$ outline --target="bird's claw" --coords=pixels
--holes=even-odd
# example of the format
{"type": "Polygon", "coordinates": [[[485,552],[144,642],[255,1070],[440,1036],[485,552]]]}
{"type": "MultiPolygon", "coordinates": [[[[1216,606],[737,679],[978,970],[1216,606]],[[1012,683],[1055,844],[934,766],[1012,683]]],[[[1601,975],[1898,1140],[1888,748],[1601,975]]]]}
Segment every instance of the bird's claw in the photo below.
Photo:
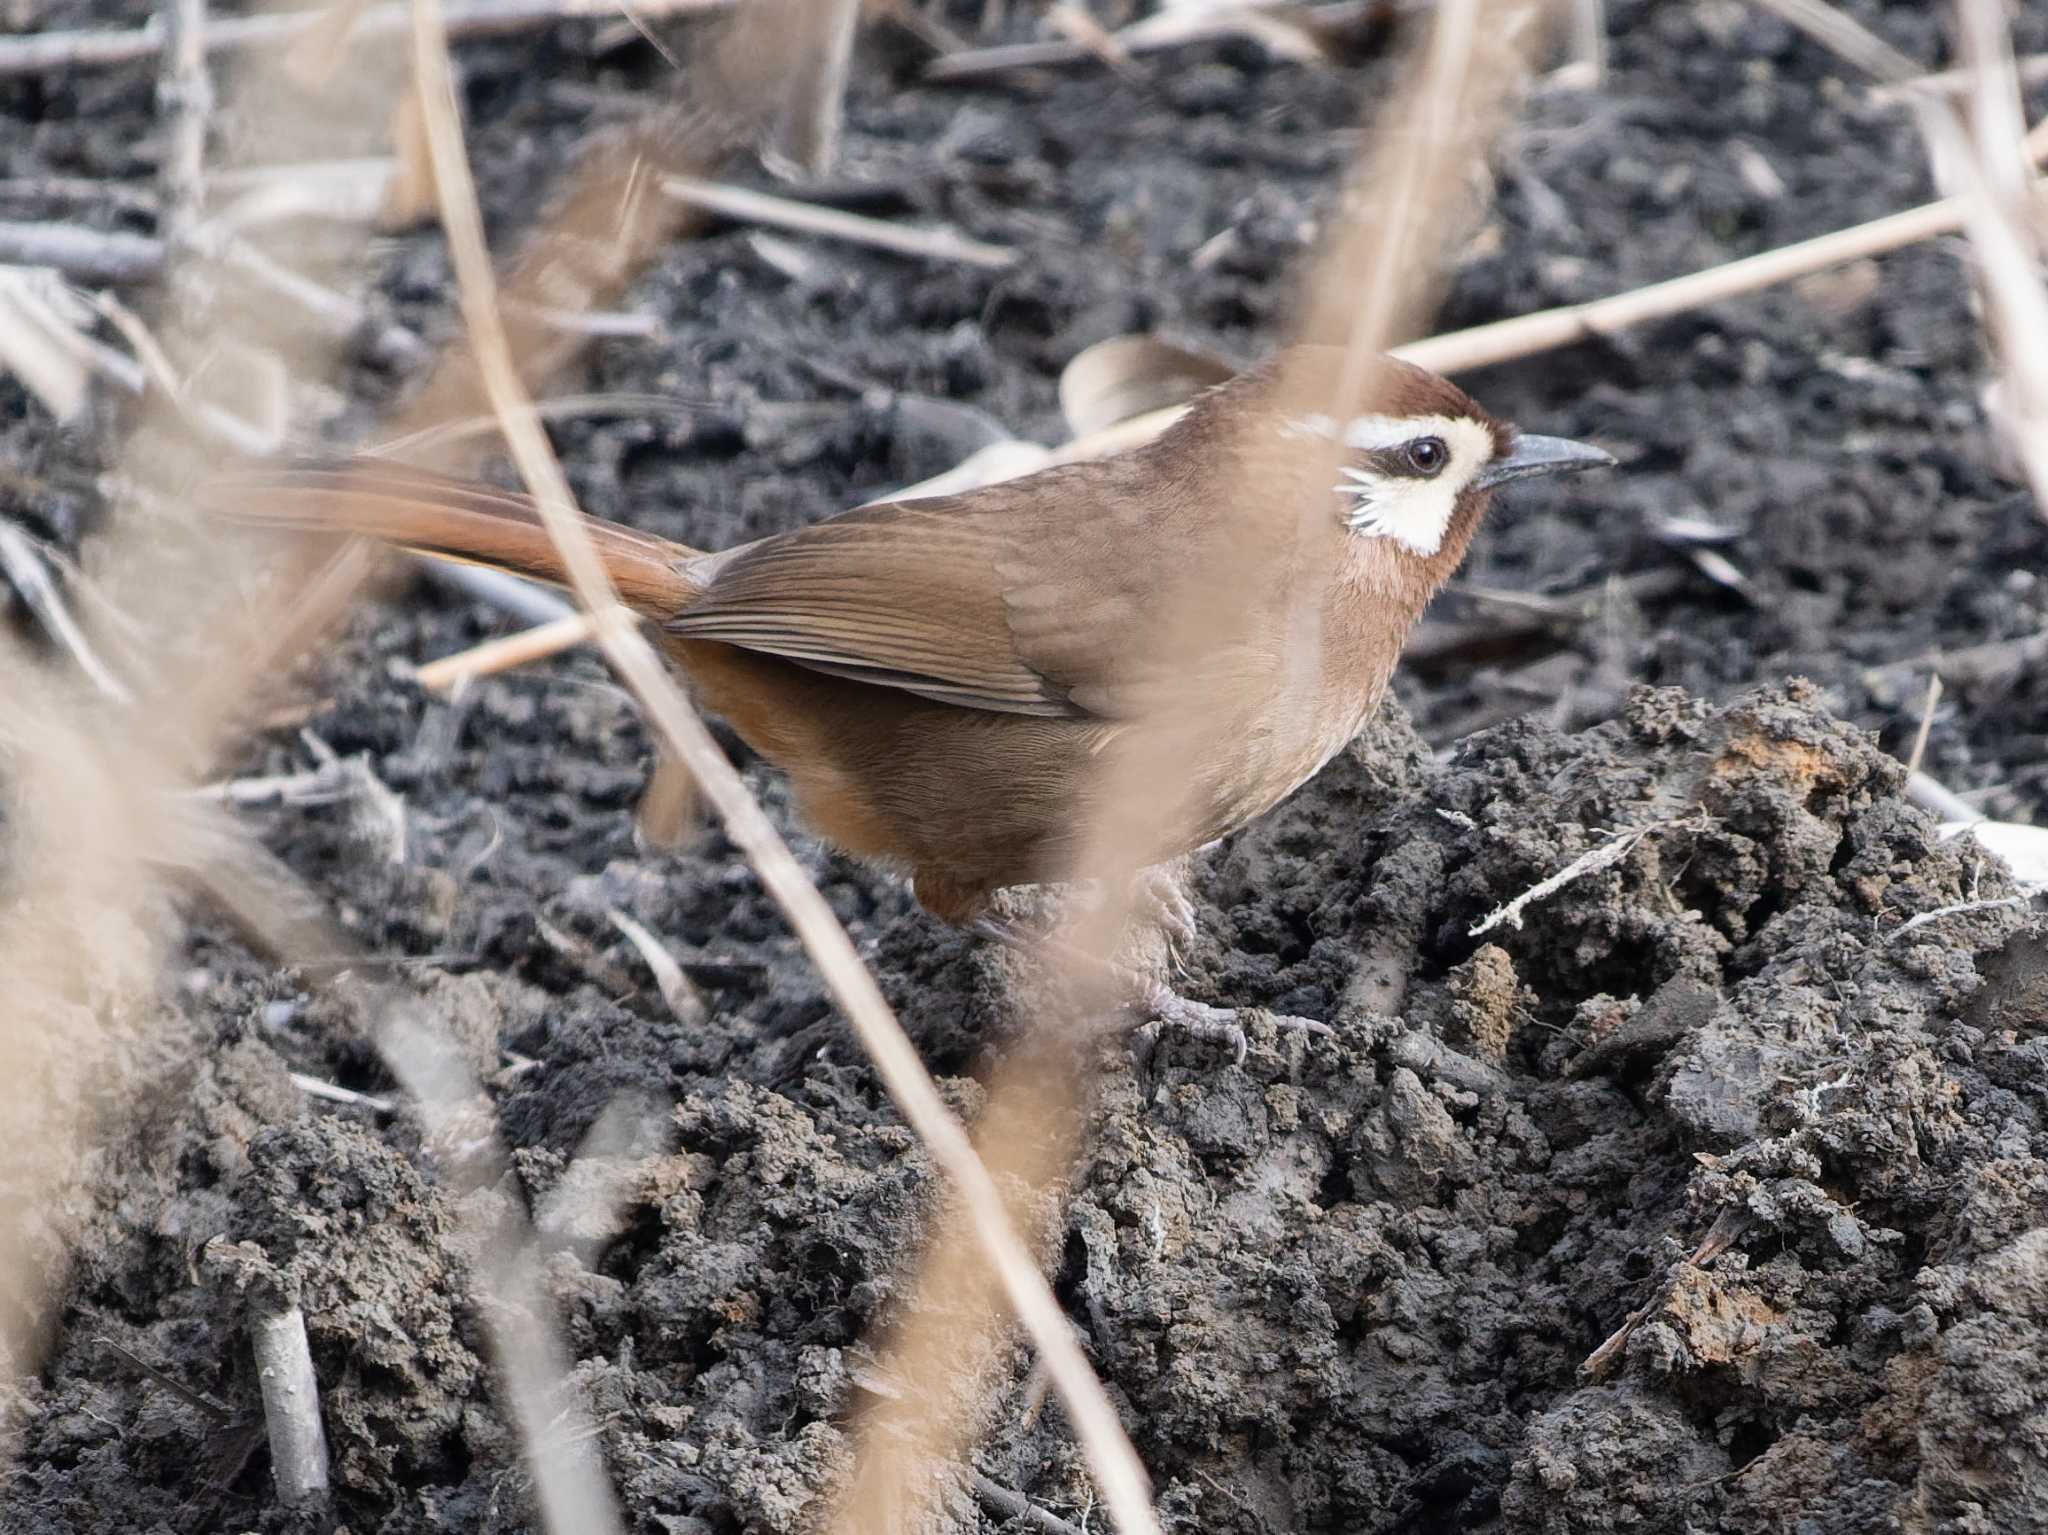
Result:
{"type": "MultiPolygon", "coordinates": [[[[1249,1039],[1240,1021],[1240,1010],[1210,1006],[1182,996],[1155,979],[1139,982],[1130,999],[1131,1011],[1138,1016],[1178,1030],[1194,1040],[1209,1044],[1223,1044],[1230,1048],[1234,1065],[1243,1065],[1249,1054],[1249,1039]]],[[[1336,1031],[1328,1024],[1318,1019],[1278,1014],[1268,1015],[1273,1026],[1280,1031],[1333,1039],[1336,1031]]]]}
{"type": "Polygon", "coordinates": [[[1142,983],[1132,1001],[1135,1013],[1181,1031],[1201,1043],[1226,1045],[1231,1051],[1233,1065],[1243,1065],[1249,1053],[1249,1041],[1233,1009],[1219,1008],[1184,997],[1156,980],[1142,983]]]}
{"type": "Polygon", "coordinates": [[[1155,867],[1141,872],[1133,881],[1130,898],[1134,915],[1157,926],[1176,959],[1192,945],[1198,931],[1196,910],[1175,874],[1167,867],[1155,867]]]}

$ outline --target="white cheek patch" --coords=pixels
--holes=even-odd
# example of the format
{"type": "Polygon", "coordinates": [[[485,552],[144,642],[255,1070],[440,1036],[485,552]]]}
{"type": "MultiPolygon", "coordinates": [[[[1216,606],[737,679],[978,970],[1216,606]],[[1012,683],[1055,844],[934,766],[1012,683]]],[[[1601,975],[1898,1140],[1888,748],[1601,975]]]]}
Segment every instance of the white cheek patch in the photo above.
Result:
{"type": "Polygon", "coordinates": [[[1450,454],[1443,471],[1431,478],[1384,474],[1367,465],[1346,465],[1335,491],[1346,504],[1342,513],[1347,528],[1358,534],[1389,538],[1417,556],[1433,556],[1442,547],[1461,492],[1493,456],[1495,445],[1491,430],[1476,421],[1463,418],[1362,415],[1341,423],[1326,414],[1290,418],[1282,424],[1283,435],[1335,442],[1362,453],[1389,451],[1424,437],[1438,437],[1450,454]]]}
{"type": "Polygon", "coordinates": [[[1419,556],[1431,556],[1440,549],[1456,505],[1458,486],[1449,482],[1450,468],[1430,482],[1380,475],[1368,470],[1349,468],[1344,471],[1346,481],[1335,488],[1353,503],[1343,514],[1347,527],[1355,533],[1389,538],[1419,556]]]}

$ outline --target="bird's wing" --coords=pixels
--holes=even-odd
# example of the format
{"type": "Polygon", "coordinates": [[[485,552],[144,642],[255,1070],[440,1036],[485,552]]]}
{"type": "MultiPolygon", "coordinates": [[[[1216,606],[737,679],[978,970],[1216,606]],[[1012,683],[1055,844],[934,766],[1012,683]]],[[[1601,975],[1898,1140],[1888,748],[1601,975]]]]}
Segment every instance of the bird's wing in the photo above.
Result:
{"type": "Polygon", "coordinates": [[[1141,671],[1130,657],[1155,581],[1137,534],[1143,498],[1130,496],[1115,477],[1055,470],[961,496],[874,505],[697,562],[691,573],[705,582],[702,594],[666,623],[667,632],[784,657],[813,669],[946,702],[1003,713],[1075,718],[1119,718],[1129,713],[1128,689],[1141,671]]]}

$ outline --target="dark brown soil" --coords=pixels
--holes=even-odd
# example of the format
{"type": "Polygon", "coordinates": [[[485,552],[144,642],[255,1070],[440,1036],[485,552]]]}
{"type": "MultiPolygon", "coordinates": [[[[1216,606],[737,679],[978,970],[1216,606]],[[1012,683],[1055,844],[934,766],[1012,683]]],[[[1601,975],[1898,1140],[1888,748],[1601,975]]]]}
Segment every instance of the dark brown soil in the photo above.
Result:
{"type": "MultiPolygon", "coordinates": [[[[1615,591],[1597,623],[1477,655],[1440,644],[1378,724],[1288,805],[1197,862],[1196,996],[1330,1023],[1326,1040],[1253,1014],[1244,1062],[1167,1033],[1146,1057],[1110,1050],[1054,1281],[1154,1477],[1168,1528],[1214,1532],[2048,1530],[2048,1021],[2039,918],[2010,904],[2008,875],[1900,797],[1929,657],[2041,632],[2048,522],[2001,468],[1978,403],[1983,364],[1959,251],[1936,244],[1853,274],[1749,299],[1466,381],[1498,413],[1612,447],[1623,471],[1520,492],[1480,537],[1468,583],[1527,592],[1615,591]],[[1671,516],[1722,523],[1744,593],[1710,582],[1656,534],[1671,516]],[[1481,918],[1621,832],[1627,853],[1477,937],[1481,918]]],[[[506,621],[426,584],[367,608],[323,673],[316,732],[405,798],[409,858],[389,863],[343,806],[252,811],[271,845],[450,1022],[484,1071],[526,1201],[545,1197],[610,1104],[673,1108],[667,1147],[634,1165],[624,1232],[562,1249],[550,1268],[576,1377],[633,1529],[685,1535],[796,1529],[828,1478],[936,1191],[933,1177],[752,876],[715,832],[674,857],[639,852],[627,813],[645,778],[644,732],[587,656],[430,701],[392,663],[450,652],[506,621]],[[674,1022],[604,908],[628,910],[691,964],[711,1017],[674,1022]]],[[[961,448],[902,400],[952,399],[1050,441],[1058,368],[1088,342],[1145,328],[1254,357],[1283,323],[1307,235],[1384,60],[1311,72],[1226,44],[1161,59],[1143,87],[1088,69],[1003,88],[920,87],[879,34],[858,61],[844,173],[1027,255],[1002,275],[814,246],[811,277],[784,276],[737,229],[673,249],[630,297],[666,334],[597,348],[589,387],[684,397],[672,419],[578,419],[555,434],[587,506],[713,547],[803,522],[948,465],[961,448]],[[1229,251],[1195,272],[1190,253],[1229,227],[1229,251]]],[[[407,1116],[308,1100],[286,1072],[395,1095],[338,998],[264,965],[203,913],[176,972],[195,1047],[152,1123],[114,1150],[0,1500],[5,1531],[508,1530],[538,1527],[483,1358],[459,1216],[407,1116]],[[241,1295],[216,1240],[269,1267],[306,1309],[339,1497],[317,1520],[276,1503],[241,1295]]],[[[1743,4],[1611,0],[1612,74],[1600,93],[1540,93],[1500,157],[1494,227],[1460,262],[1445,321],[1462,324],[1622,289],[1902,208],[1931,195],[1916,133],[1812,45],[1743,4]]],[[[508,236],[603,101],[667,84],[643,45],[593,57],[582,25],[462,49],[484,190],[508,236]]],[[[937,1073],[981,1077],[1011,1036],[994,965],[917,913],[900,886],[798,839],[799,850],[874,961],[937,1073]]],[[[147,176],[154,165],[149,70],[0,82],[0,176],[147,176]]],[[[2037,668],[1989,666],[1940,705],[1926,766],[2006,819],[2048,819],[2048,685],[2037,668]]],[[[96,527],[100,437],[62,433],[0,380],[4,511],[65,542],[96,527]]],[[[1002,1374],[977,1468],[1078,1528],[1102,1525],[1064,1418],[1026,1411],[1030,1358],[1002,1374]]],[[[383,291],[415,325],[448,331],[445,256],[424,235],[394,251],[383,291]]],[[[1939,6],[1847,7],[1930,67],[1946,59],[1939,6]]],[[[143,16],[134,4],[27,7],[39,27],[143,16]]],[[[307,765],[288,730],[251,748],[249,773],[307,765]]],[[[1432,621],[1500,625],[1498,606],[1451,597],[1432,621]]],[[[1004,1524],[963,1491],[946,1528],[1004,1524]]],[[[370,404],[403,382],[361,367],[349,387],[370,404]]],[[[2048,10],[2026,5],[2019,45],[2048,48],[2048,10]]]]}

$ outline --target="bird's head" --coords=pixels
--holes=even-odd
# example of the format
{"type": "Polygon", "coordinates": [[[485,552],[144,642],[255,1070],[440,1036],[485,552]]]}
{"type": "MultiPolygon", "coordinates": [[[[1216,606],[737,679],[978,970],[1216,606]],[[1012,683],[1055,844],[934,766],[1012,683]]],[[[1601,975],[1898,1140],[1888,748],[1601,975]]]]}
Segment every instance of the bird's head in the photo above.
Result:
{"type": "Polygon", "coordinates": [[[1421,577],[1433,591],[1457,567],[1495,489],[1511,481],[1611,465],[1612,455],[1589,444],[1527,433],[1495,418],[1455,384],[1427,370],[1387,357],[1374,357],[1351,379],[1336,348],[1294,347],[1216,392],[1219,404],[1235,394],[1250,410],[1235,411],[1237,457],[1260,490],[1279,482],[1302,493],[1285,499],[1317,518],[1326,510],[1331,524],[1357,541],[1362,562],[1394,579],[1421,577]]]}

